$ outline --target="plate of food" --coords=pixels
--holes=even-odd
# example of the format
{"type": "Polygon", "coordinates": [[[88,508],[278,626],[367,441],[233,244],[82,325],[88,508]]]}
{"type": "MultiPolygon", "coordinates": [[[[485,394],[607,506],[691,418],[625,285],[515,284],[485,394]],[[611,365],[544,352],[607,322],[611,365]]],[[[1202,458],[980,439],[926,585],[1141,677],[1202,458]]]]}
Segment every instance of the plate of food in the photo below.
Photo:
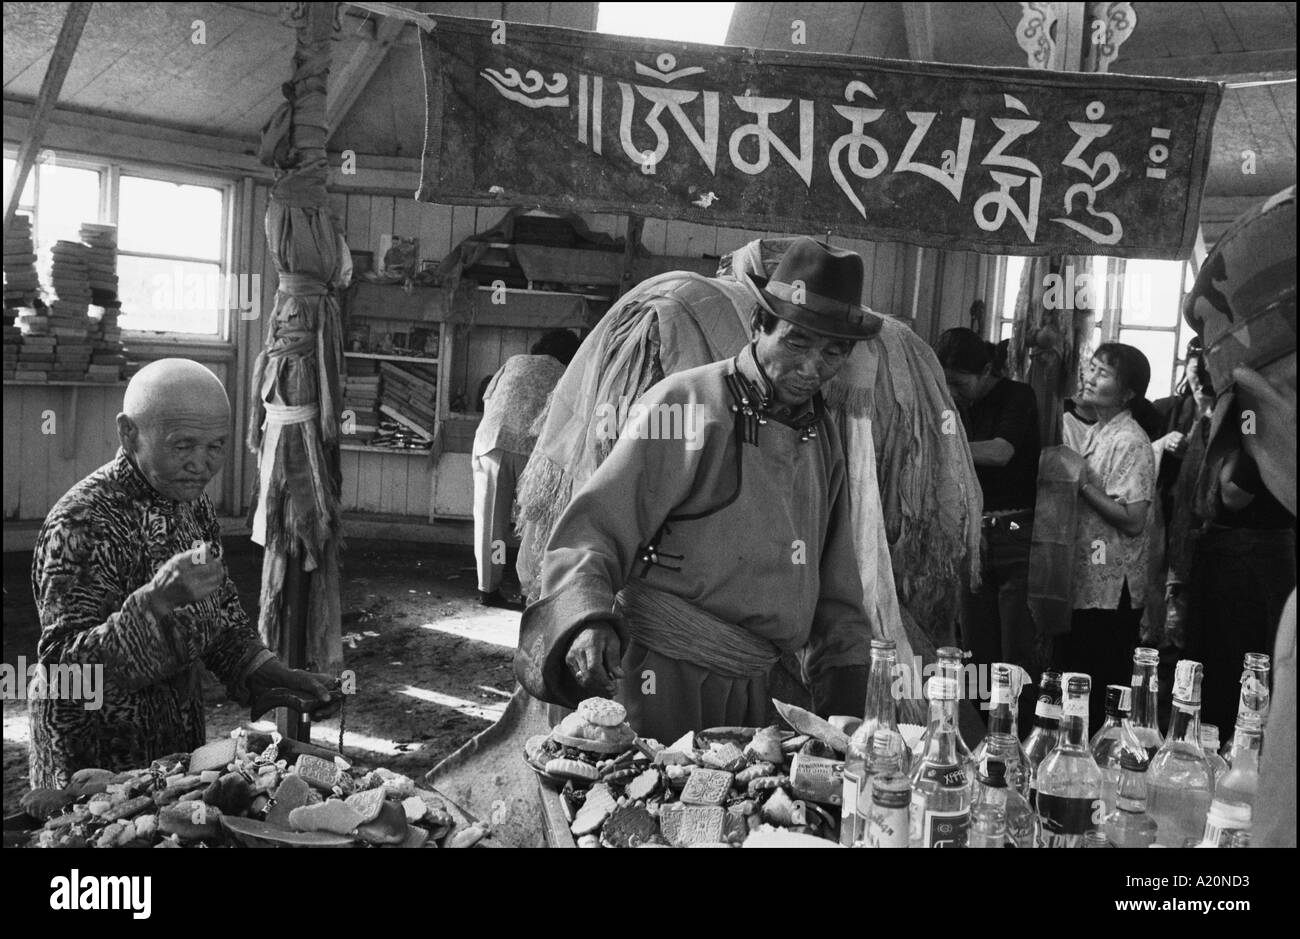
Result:
{"type": "Polygon", "coordinates": [[[591,784],[600,778],[598,767],[634,750],[636,735],[626,721],[626,709],[616,701],[602,698],[589,698],[580,703],[577,710],[565,717],[549,734],[531,736],[525,744],[525,761],[539,775],[559,783],[591,784]]]}

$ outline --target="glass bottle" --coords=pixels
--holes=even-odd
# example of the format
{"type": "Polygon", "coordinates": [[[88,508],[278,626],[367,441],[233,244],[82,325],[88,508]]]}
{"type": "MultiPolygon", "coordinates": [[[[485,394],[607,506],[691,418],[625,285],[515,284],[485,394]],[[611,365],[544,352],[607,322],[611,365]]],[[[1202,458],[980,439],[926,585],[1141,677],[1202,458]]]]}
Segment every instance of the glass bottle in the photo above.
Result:
{"type": "Polygon", "coordinates": [[[1134,736],[1146,750],[1148,759],[1153,757],[1163,743],[1163,738],[1157,726],[1159,651],[1148,647],[1137,647],[1133,654],[1132,686],[1130,729],[1134,736]]]}
{"type": "Polygon", "coordinates": [[[1019,762],[1019,743],[1012,735],[998,733],[985,738],[987,745],[985,754],[977,768],[972,806],[991,805],[1002,811],[1008,847],[1034,847],[1037,820],[1031,807],[1015,787],[1010,784],[1015,764],[1019,762]]]}
{"type": "Polygon", "coordinates": [[[1106,691],[1106,721],[1090,741],[1090,748],[1103,777],[1102,797],[1104,816],[1109,814],[1115,808],[1115,796],[1120,774],[1120,753],[1126,747],[1135,748],[1141,751],[1143,762],[1147,759],[1145,752],[1125,724],[1130,710],[1131,688],[1123,685],[1108,685],[1106,691]]]}
{"type": "Polygon", "coordinates": [[[866,846],[876,848],[907,848],[909,839],[909,810],[911,799],[911,782],[908,775],[902,768],[902,753],[906,751],[897,732],[882,728],[873,736],[873,758],[869,786],[871,806],[867,823],[866,846]]]}
{"type": "Polygon", "coordinates": [[[1062,705],[1062,695],[1061,672],[1050,669],[1042,673],[1039,687],[1040,691],[1036,708],[1033,728],[1024,742],[1024,748],[1027,755],[1030,780],[1029,804],[1036,807],[1036,776],[1038,767],[1057,744],[1062,705]]]}
{"type": "Polygon", "coordinates": [[[1105,848],[1110,846],[1104,833],[1099,830],[1094,830],[1084,833],[1082,848],[1105,848]]]}
{"type": "Polygon", "coordinates": [[[1005,812],[1003,808],[991,803],[973,804],[971,811],[971,819],[967,847],[974,848],[998,848],[1005,847],[1007,842],[1005,812]]]}
{"type": "MultiPolygon", "coordinates": [[[[936,652],[935,676],[952,678],[956,689],[957,701],[963,700],[966,686],[964,659],[966,655],[959,647],[940,647],[936,652]]],[[[973,751],[967,745],[955,720],[953,726],[956,747],[960,757],[960,762],[966,772],[968,780],[973,779],[975,762],[973,751]]],[[[930,732],[929,724],[925,732],[912,751],[912,761],[913,767],[926,751],[928,744],[927,738],[930,732]]]]}
{"type": "Polygon", "coordinates": [[[1229,847],[1237,832],[1244,832],[1247,839],[1252,825],[1253,807],[1259,779],[1259,759],[1270,700],[1268,677],[1271,665],[1269,656],[1261,653],[1247,653],[1244,660],[1238,711],[1230,754],[1231,766],[1221,777],[1216,777],[1216,783],[1202,844],[1208,846],[1229,847]]]}
{"type": "Polygon", "coordinates": [[[1147,812],[1147,786],[1146,775],[1150,761],[1146,757],[1144,751],[1121,750],[1120,774],[1116,795],[1116,807],[1105,818],[1102,828],[1110,846],[1125,848],[1148,848],[1156,841],[1156,823],[1147,812]]]}
{"type": "Polygon", "coordinates": [[[1180,660],[1176,668],[1170,724],[1164,743],[1153,759],[1147,775],[1148,811],[1157,824],[1157,844],[1164,847],[1183,847],[1189,840],[1197,844],[1203,833],[1213,793],[1213,772],[1200,744],[1200,720],[1202,664],[1193,660],[1180,660]]]}
{"type": "Polygon", "coordinates": [[[895,736],[888,738],[900,749],[901,766],[904,773],[909,768],[910,756],[898,731],[896,716],[896,704],[892,691],[894,668],[897,663],[896,642],[889,639],[872,639],[871,644],[871,661],[867,685],[864,719],[849,740],[843,772],[840,843],[849,847],[865,838],[866,820],[870,810],[869,778],[874,733],[879,729],[891,730],[895,736]]]}
{"type": "Polygon", "coordinates": [[[973,759],[977,772],[986,754],[990,738],[996,734],[1010,735],[1017,751],[1018,760],[1007,765],[1007,780],[1027,801],[1029,794],[1029,758],[1017,735],[1017,693],[1019,689],[1015,687],[1016,667],[1005,663],[994,663],[991,667],[991,710],[989,715],[987,736],[975,747],[973,759]]]}
{"type": "Polygon", "coordinates": [[[1039,817],[1039,847],[1077,847],[1082,846],[1085,833],[1100,827],[1102,775],[1088,747],[1088,699],[1092,679],[1084,673],[1066,673],[1059,743],[1040,764],[1037,776],[1037,809],[1039,817]]]}
{"type": "Polygon", "coordinates": [[[911,772],[912,794],[909,819],[909,847],[965,847],[969,822],[970,786],[957,744],[956,721],[957,685],[953,678],[936,676],[928,680],[926,688],[930,702],[930,715],[926,735],[927,747],[920,760],[914,764],[911,772]]]}
{"type": "Polygon", "coordinates": [[[1216,783],[1227,771],[1228,763],[1219,753],[1221,746],[1220,734],[1218,726],[1213,724],[1202,723],[1200,733],[1200,743],[1213,772],[1216,783]]]}

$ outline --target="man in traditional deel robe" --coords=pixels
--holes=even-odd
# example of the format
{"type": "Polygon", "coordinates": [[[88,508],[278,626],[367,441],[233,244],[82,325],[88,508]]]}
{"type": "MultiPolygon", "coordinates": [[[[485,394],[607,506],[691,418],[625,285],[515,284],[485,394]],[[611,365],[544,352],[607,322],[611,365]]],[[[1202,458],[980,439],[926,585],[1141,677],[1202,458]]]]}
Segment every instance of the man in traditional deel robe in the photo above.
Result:
{"type": "Polygon", "coordinates": [[[864,699],[872,629],[862,603],[842,445],[818,391],[845,363],[855,341],[877,333],[880,319],[859,306],[864,270],[858,255],[799,238],[788,250],[770,279],[748,278],[756,302],[752,341],[736,357],[667,376],[634,404],[608,457],[576,493],[555,524],[542,563],[540,600],[525,611],[515,671],[527,690],[541,699],[572,707],[584,695],[616,692],[638,733],[667,742],[690,730],[715,726],[760,724],[767,711],[767,675],[782,653],[805,649],[804,665],[818,713],[858,713],[864,699]]]}

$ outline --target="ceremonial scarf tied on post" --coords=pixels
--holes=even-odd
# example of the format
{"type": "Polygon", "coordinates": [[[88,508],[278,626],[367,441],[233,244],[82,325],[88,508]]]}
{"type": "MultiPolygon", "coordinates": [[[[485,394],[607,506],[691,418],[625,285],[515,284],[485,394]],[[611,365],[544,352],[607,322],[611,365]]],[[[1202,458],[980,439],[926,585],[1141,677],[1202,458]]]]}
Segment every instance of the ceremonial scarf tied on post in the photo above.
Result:
{"type": "Polygon", "coordinates": [[[1209,82],[1103,74],[960,66],[635,39],[557,28],[443,17],[421,37],[428,109],[419,200],[459,204],[531,204],[576,211],[633,213],[737,228],[839,235],[997,254],[1038,255],[1058,253],[1175,259],[1191,256],[1221,85],[1209,82]]]}

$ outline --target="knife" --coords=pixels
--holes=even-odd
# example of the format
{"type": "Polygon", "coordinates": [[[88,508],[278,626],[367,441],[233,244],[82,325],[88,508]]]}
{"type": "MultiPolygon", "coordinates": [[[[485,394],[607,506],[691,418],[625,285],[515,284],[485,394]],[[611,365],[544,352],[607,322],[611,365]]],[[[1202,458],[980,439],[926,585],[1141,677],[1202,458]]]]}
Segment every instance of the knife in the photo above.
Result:
{"type": "Polygon", "coordinates": [[[788,724],[800,733],[815,737],[842,754],[847,752],[849,739],[844,733],[820,717],[802,708],[772,699],[777,711],[788,724]]]}

